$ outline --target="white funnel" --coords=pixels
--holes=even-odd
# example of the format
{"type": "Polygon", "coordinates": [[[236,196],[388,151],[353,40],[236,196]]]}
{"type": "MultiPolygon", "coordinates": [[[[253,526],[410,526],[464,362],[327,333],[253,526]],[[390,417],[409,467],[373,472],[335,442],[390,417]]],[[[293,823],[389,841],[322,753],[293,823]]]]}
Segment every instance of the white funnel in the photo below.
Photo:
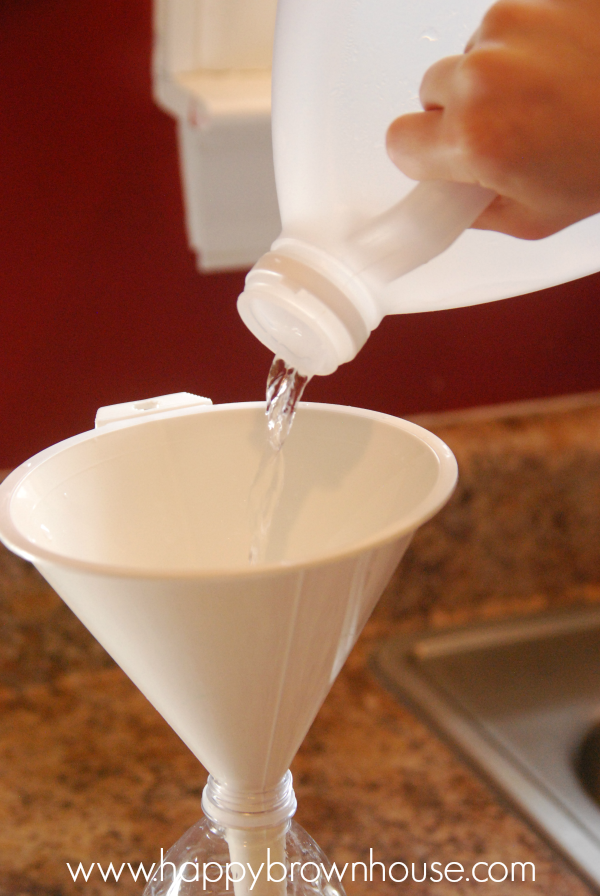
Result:
{"type": "Polygon", "coordinates": [[[249,567],[248,554],[252,537],[248,498],[265,443],[264,405],[255,403],[184,409],[102,426],[45,450],[12,473],[0,488],[0,537],[12,551],[31,561],[166,719],[215,779],[236,790],[264,792],[281,780],[332,683],[417,527],[444,505],[456,482],[456,463],[449,449],[435,436],[410,423],[374,412],[327,405],[302,404],[285,450],[285,480],[265,564],[249,567]]]}

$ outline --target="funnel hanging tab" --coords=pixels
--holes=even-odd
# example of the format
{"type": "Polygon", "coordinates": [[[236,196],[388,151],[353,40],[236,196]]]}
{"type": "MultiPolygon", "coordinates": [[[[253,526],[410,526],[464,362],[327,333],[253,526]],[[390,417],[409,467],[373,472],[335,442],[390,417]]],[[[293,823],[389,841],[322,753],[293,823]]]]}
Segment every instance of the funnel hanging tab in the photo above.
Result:
{"type": "Polygon", "coordinates": [[[200,406],[212,406],[212,400],[189,392],[180,392],[166,395],[102,407],[98,409],[95,420],[95,427],[99,428],[107,424],[144,417],[178,409],[200,406]]]}

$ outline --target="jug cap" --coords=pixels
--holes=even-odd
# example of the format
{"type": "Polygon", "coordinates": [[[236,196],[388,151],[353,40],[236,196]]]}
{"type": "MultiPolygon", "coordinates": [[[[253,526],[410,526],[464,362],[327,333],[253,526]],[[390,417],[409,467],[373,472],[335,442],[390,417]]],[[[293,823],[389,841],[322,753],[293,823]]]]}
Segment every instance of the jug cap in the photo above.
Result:
{"type": "Polygon", "coordinates": [[[303,375],[326,375],[336,370],[339,365],[353,359],[366,341],[372,329],[350,291],[350,284],[345,290],[330,276],[326,276],[310,263],[290,256],[282,252],[269,252],[264,255],[247,276],[245,289],[238,299],[238,310],[245,324],[259,340],[303,375]]]}

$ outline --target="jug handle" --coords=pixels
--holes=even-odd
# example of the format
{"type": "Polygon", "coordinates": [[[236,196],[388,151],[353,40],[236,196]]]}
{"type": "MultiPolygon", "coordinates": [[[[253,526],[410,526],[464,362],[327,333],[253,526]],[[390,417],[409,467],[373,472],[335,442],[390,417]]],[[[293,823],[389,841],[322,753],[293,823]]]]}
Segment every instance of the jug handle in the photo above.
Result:
{"type": "Polygon", "coordinates": [[[440,181],[422,181],[398,203],[354,233],[348,241],[353,255],[352,266],[357,273],[369,273],[386,282],[391,282],[442,253],[472,224],[498,194],[479,185],[440,181]]]}

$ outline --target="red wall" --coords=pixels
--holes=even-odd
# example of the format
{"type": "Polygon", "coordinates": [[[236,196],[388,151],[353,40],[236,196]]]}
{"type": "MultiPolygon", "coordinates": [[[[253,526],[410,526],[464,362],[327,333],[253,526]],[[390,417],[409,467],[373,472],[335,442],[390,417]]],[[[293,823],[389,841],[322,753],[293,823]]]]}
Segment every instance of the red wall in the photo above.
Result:
{"type": "MultiPolygon", "coordinates": [[[[200,275],[186,246],[173,121],[153,106],[150,93],[151,0],[3,0],[0,9],[0,272],[0,468],[14,465],[48,444],[92,426],[95,409],[100,405],[182,390],[201,392],[218,402],[262,398],[270,357],[238,320],[235,304],[243,274],[200,275]]],[[[598,275],[554,290],[469,309],[386,319],[354,363],[310,385],[307,398],[356,404],[400,414],[588,390],[600,388],[598,275]]]]}

